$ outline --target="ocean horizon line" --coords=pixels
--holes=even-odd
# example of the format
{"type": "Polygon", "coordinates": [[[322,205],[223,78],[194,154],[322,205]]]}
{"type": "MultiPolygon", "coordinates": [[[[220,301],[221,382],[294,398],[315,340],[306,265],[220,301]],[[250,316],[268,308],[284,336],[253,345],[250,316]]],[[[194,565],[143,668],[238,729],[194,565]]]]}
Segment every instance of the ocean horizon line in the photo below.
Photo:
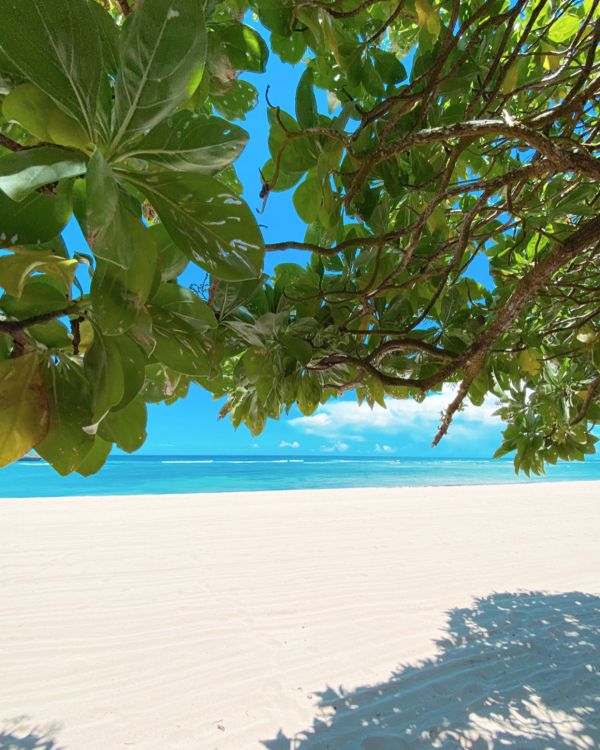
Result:
{"type": "Polygon", "coordinates": [[[269,491],[391,487],[417,487],[510,484],[567,481],[600,480],[600,461],[596,459],[581,463],[562,462],[548,468],[547,473],[541,477],[516,475],[511,459],[396,456],[392,454],[369,455],[269,454],[160,454],[114,455],[96,475],[85,478],[77,474],[61,477],[46,462],[35,460],[18,462],[6,468],[0,478],[0,497],[65,497],[123,495],[161,495],[269,491]]]}
{"type": "MultiPolygon", "coordinates": [[[[415,456],[403,454],[387,453],[364,454],[328,453],[323,452],[290,454],[282,453],[138,453],[134,454],[118,453],[110,454],[108,461],[172,459],[184,459],[207,460],[239,458],[244,458],[257,460],[272,459],[292,461],[320,459],[324,461],[350,461],[361,460],[384,461],[393,460],[397,461],[462,462],[488,462],[496,464],[501,463],[512,463],[512,456],[506,455],[499,458],[475,456],[453,456],[433,457],[422,455],[415,456]]],[[[587,457],[584,462],[558,460],[557,464],[577,465],[597,462],[600,463],[600,453],[599,455],[587,457]]]]}

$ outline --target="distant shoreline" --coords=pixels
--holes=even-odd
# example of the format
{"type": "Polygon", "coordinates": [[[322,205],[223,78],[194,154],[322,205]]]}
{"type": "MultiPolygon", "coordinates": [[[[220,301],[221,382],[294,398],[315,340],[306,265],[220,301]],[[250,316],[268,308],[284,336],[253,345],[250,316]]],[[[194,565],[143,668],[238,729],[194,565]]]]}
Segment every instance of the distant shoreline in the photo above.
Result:
{"type": "Polygon", "coordinates": [[[45,462],[24,462],[11,465],[0,472],[0,497],[34,497],[195,494],[200,493],[265,492],[297,490],[436,487],[448,487],[501,484],[519,486],[528,484],[600,480],[600,461],[562,463],[548,467],[547,474],[540,477],[515,475],[512,461],[485,459],[451,459],[399,458],[392,455],[373,457],[278,455],[266,456],[228,455],[165,455],[161,456],[119,456],[109,460],[99,473],[87,478],[74,473],[62,478],[45,462]]]}
{"type": "Polygon", "coordinates": [[[102,495],[62,495],[21,497],[17,496],[0,496],[0,503],[7,501],[69,501],[86,500],[133,499],[137,500],[154,499],[158,500],[166,497],[181,498],[203,498],[230,496],[244,496],[255,497],[265,494],[271,495],[294,496],[340,493],[346,495],[370,492],[411,492],[418,491],[433,492],[461,488],[484,491],[507,488],[518,488],[523,486],[534,487],[544,484],[562,487],[575,486],[579,488],[583,485],[598,486],[599,491],[598,500],[600,509],[600,477],[596,479],[555,479],[539,478],[529,481],[485,483],[414,485],[347,487],[337,487],[294,489],[234,490],[211,490],[195,492],[129,493],[118,493],[102,495]]]}

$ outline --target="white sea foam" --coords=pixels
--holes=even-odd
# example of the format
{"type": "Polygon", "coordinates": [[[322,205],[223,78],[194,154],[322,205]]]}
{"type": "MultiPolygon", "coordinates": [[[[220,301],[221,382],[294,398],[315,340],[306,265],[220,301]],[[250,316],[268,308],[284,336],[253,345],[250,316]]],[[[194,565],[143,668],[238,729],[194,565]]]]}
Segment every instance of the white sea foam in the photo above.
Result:
{"type": "Polygon", "coordinates": [[[212,460],[162,460],[161,463],[164,464],[211,464],[215,462],[211,459],[212,460]]]}

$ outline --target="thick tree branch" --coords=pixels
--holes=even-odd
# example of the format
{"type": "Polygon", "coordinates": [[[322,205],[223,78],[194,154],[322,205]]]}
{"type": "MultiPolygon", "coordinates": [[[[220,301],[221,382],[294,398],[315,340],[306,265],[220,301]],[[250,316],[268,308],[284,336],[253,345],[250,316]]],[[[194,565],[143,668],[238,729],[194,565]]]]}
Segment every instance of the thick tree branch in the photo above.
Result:
{"type": "MultiPolygon", "coordinates": [[[[512,294],[490,324],[466,352],[456,357],[446,366],[433,375],[423,378],[408,378],[389,375],[378,370],[371,361],[344,355],[336,355],[321,359],[318,369],[330,369],[340,364],[349,364],[362,369],[379,379],[384,385],[414,387],[426,391],[448,380],[460,369],[464,369],[465,373],[463,384],[467,383],[465,394],[473,381],[482,369],[488,352],[495,341],[507,331],[519,315],[533,300],[540,289],[551,280],[552,276],[563,266],[578,255],[600,241],[600,216],[581,224],[569,239],[557,244],[554,250],[528,272],[517,284],[512,294]]],[[[454,411],[461,406],[458,402],[454,411]]]]}
{"type": "Polygon", "coordinates": [[[575,426],[581,422],[586,418],[588,410],[600,385],[600,375],[591,381],[590,385],[589,385],[580,410],[575,418],[570,423],[571,426],[575,426]]]}
{"type": "Polygon", "coordinates": [[[482,352],[474,358],[465,372],[465,376],[459,388],[455,397],[446,410],[443,415],[441,424],[435,437],[432,443],[432,447],[436,447],[442,439],[447,433],[453,418],[456,413],[462,406],[462,404],[468,393],[470,387],[482,368],[485,360],[485,353],[482,352]]]}

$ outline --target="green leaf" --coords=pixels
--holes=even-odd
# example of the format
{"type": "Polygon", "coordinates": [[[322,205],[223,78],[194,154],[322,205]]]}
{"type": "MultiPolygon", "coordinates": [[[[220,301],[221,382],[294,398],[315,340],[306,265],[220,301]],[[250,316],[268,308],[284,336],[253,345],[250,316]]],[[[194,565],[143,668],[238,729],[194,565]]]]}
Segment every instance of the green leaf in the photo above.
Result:
{"type": "Polygon", "coordinates": [[[146,355],[138,344],[133,341],[129,336],[118,336],[112,338],[119,351],[120,361],[123,372],[123,396],[120,402],[116,405],[116,409],[120,409],[124,407],[128,404],[139,394],[143,387],[145,379],[145,369],[147,361],[146,355]]]}
{"type": "Polygon", "coordinates": [[[297,33],[290,36],[284,36],[274,33],[271,36],[271,48],[280,58],[284,62],[295,64],[301,60],[306,48],[306,43],[302,35],[297,33]]]}
{"type": "Polygon", "coordinates": [[[69,297],[64,289],[63,284],[44,274],[40,274],[28,280],[25,284],[19,297],[8,294],[4,294],[0,300],[0,307],[7,313],[17,319],[22,319],[41,314],[63,310],[69,303],[69,297]]]}
{"type": "Polygon", "coordinates": [[[293,18],[292,11],[294,0],[263,0],[259,5],[259,16],[262,24],[275,33],[286,37],[290,36],[291,32],[293,18]]]}
{"type": "Polygon", "coordinates": [[[118,47],[120,31],[113,18],[107,10],[96,2],[92,2],[91,6],[94,12],[98,33],[100,35],[103,53],[103,66],[104,74],[100,90],[97,112],[97,118],[98,128],[102,136],[102,140],[106,143],[110,142],[113,101],[113,91],[112,82],[116,79],[119,67],[119,58],[118,47]]]}
{"type": "Polygon", "coordinates": [[[151,312],[153,324],[153,335],[157,341],[153,354],[155,359],[178,372],[194,376],[208,374],[210,367],[208,352],[210,340],[206,335],[209,329],[216,326],[216,320],[210,307],[191,292],[174,284],[162,284],[151,303],[151,312]]]}
{"type": "Polygon", "coordinates": [[[312,346],[306,341],[296,336],[288,334],[285,334],[280,337],[281,342],[289,353],[297,359],[297,361],[304,365],[308,364],[312,357],[312,346]]]}
{"type": "Polygon", "coordinates": [[[28,278],[34,273],[45,273],[52,276],[63,282],[66,290],[70,289],[78,263],[74,260],[65,259],[52,255],[41,254],[34,251],[22,251],[17,254],[4,255],[0,257],[0,287],[4,288],[8,294],[17,297],[21,296],[28,278]]]}
{"type": "Polygon", "coordinates": [[[24,455],[42,440],[48,431],[49,423],[48,399],[41,378],[37,355],[32,352],[22,356],[0,362],[0,467],[6,466],[24,455]]]}
{"type": "Polygon", "coordinates": [[[76,471],[83,476],[88,477],[98,472],[104,465],[112,448],[112,443],[108,442],[96,435],[91,449],[87,455],[79,465],[76,471]]]}
{"type": "Polygon", "coordinates": [[[37,244],[51,240],[65,227],[72,213],[71,192],[71,183],[61,183],[55,194],[48,195],[36,192],[30,195],[21,202],[15,202],[0,192],[0,247],[9,248],[16,245],[37,244]]]}
{"type": "Polygon", "coordinates": [[[189,263],[189,259],[179,248],[174,242],[166,230],[163,224],[159,223],[151,227],[147,230],[150,240],[154,243],[157,250],[161,274],[161,280],[164,282],[175,280],[185,269],[189,263]]]}
{"type": "Polygon", "coordinates": [[[123,269],[99,259],[91,283],[91,296],[94,321],[107,333],[112,335],[123,334],[131,328],[144,312],[144,305],[151,291],[155,277],[157,260],[155,244],[151,242],[142,245],[145,251],[136,253],[129,268],[123,269]]]}
{"type": "Polygon", "coordinates": [[[119,348],[115,342],[115,337],[105,336],[96,326],[92,344],[86,352],[84,360],[84,372],[92,387],[92,423],[96,423],[103,418],[110,409],[120,403],[124,395],[124,375],[119,348]]]}
{"type": "Polygon", "coordinates": [[[309,175],[296,189],[293,196],[294,206],[300,218],[308,224],[316,221],[322,201],[322,193],[319,180],[315,176],[309,175]]]}
{"type": "Polygon", "coordinates": [[[83,429],[92,423],[91,390],[80,363],[71,358],[65,357],[58,366],[51,360],[42,372],[43,377],[50,400],[50,428],[45,438],[36,447],[36,451],[63,476],[73,472],[82,463],[93,447],[94,437],[83,429]]]}
{"type": "Polygon", "coordinates": [[[239,307],[243,305],[252,297],[259,287],[263,285],[265,276],[259,278],[241,282],[222,282],[216,291],[214,301],[215,306],[219,311],[219,320],[223,321],[239,307]]]}
{"type": "Polygon", "coordinates": [[[247,81],[239,80],[234,80],[224,93],[212,97],[213,103],[216,109],[223,115],[229,119],[245,119],[245,115],[256,106],[258,99],[258,92],[255,86],[247,81]]]}
{"type": "Polygon", "coordinates": [[[90,140],[89,136],[83,126],[64,112],[49,96],[32,83],[24,83],[12,90],[3,102],[2,109],[5,118],[10,121],[18,123],[30,133],[43,141],[49,141],[65,146],[85,150],[90,140]]]}
{"type": "Polygon", "coordinates": [[[142,393],[142,397],[146,402],[153,403],[166,402],[171,403],[187,394],[189,379],[180,373],[171,370],[163,364],[155,363],[146,367],[146,376],[142,393]]]}
{"type": "Polygon", "coordinates": [[[0,158],[0,189],[10,198],[15,201],[20,201],[42,186],[85,173],[86,167],[86,158],[81,154],[49,148],[40,148],[14,153],[0,158]]]}
{"type": "Polygon", "coordinates": [[[37,342],[50,349],[63,350],[72,351],[73,344],[72,339],[64,325],[57,320],[53,319],[45,323],[35,325],[28,328],[28,335],[32,337],[37,342]]]}
{"type": "Polygon", "coordinates": [[[153,205],[170,235],[186,255],[212,275],[225,280],[236,281],[259,277],[262,268],[264,249],[262,237],[253,214],[247,205],[218,181],[208,176],[177,173],[164,173],[147,176],[135,175],[135,184],[139,185],[153,205]]]}
{"type": "Polygon", "coordinates": [[[316,165],[319,151],[316,137],[312,135],[290,140],[287,136],[291,133],[299,133],[302,129],[296,120],[290,115],[283,111],[276,113],[271,108],[267,114],[271,125],[269,136],[269,148],[273,159],[277,158],[277,154],[282,150],[281,161],[281,167],[284,173],[289,172],[293,173],[305,171],[316,165]]]}
{"type": "Polygon", "coordinates": [[[119,186],[110,168],[98,150],[91,157],[88,170],[87,203],[87,228],[88,240],[98,259],[92,280],[91,293],[95,320],[106,333],[121,334],[128,330],[138,318],[151,291],[157,274],[158,246],[151,231],[142,224],[141,218],[130,212],[127,203],[130,197],[119,186]]]}
{"type": "Polygon", "coordinates": [[[182,110],[157,126],[122,158],[141,160],[161,169],[212,175],[221,171],[239,156],[248,140],[248,134],[241,128],[217,117],[207,117],[182,110]]]}
{"type": "Polygon", "coordinates": [[[93,0],[30,0],[24,4],[21,0],[3,0],[0,9],[0,46],[26,78],[45,92],[71,117],[84,127],[90,140],[94,141],[96,109],[103,71],[103,43],[97,27],[97,15],[91,7],[93,0]]]}
{"type": "Polygon", "coordinates": [[[313,74],[311,68],[306,68],[299,81],[296,93],[296,117],[299,124],[304,128],[313,127],[318,124],[318,112],[316,99],[313,88],[313,74]]]}
{"type": "Polygon", "coordinates": [[[99,150],[96,150],[90,159],[88,167],[86,198],[87,214],[87,236],[90,247],[96,256],[123,269],[129,269],[133,259],[142,246],[141,239],[144,229],[141,220],[132,215],[125,206],[125,198],[112,170],[99,150]]]}
{"type": "Polygon", "coordinates": [[[22,76],[19,70],[10,59],[6,53],[0,48],[0,93],[6,94],[10,91],[12,87],[22,80],[22,76]]]}
{"type": "Polygon", "coordinates": [[[319,404],[321,396],[321,386],[314,375],[307,373],[301,378],[297,397],[298,407],[303,415],[310,416],[317,408],[319,404]]]}
{"type": "Polygon", "coordinates": [[[191,95],[200,83],[204,69],[207,40],[203,4],[197,0],[144,0],[129,18],[121,34],[120,49],[120,65],[115,87],[113,130],[113,151],[118,148],[122,142],[150,129],[170,114],[191,95]]]}
{"type": "Polygon", "coordinates": [[[217,327],[217,321],[213,311],[207,303],[188,289],[173,283],[162,283],[152,300],[152,308],[160,308],[163,313],[172,317],[173,322],[176,327],[180,323],[191,329],[201,332],[217,327]]]}
{"type": "Polygon", "coordinates": [[[199,338],[186,330],[170,334],[165,319],[161,314],[153,315],[153,334],[156,340],[156,344],[153,354],[155,359],[177,372],[195,377],[208,375],[210,368],[209,355],[199,338]]]}
{"type": "Polygon", "coordinates": [[[98,433],[103,439],[117,444],[119,448],[129,453],[136,451],[144,442],[146,438],[146,430],[147,414],[146,405],[140,396],[129,403],[125,408],[109,413],[99,426],[98,433]]]}
{"type": "Polygon", "coordinates": [[[265,72],[269,54],[268,48],[261,36],[253,29],[239,22],[235,22],[218,28],[214,33],[218,33],[219,47],[228,57],[233,67],[238,70],[246,70],[254,72],[265,72]]]}
{"type": "Polygon", "coordinates": [[[581,24],[581,19],[574,13],[571,12],[562,14],[550,27],[549,32],[549,36],[552,41],[564,44],[577,32],[581,24]]]}

